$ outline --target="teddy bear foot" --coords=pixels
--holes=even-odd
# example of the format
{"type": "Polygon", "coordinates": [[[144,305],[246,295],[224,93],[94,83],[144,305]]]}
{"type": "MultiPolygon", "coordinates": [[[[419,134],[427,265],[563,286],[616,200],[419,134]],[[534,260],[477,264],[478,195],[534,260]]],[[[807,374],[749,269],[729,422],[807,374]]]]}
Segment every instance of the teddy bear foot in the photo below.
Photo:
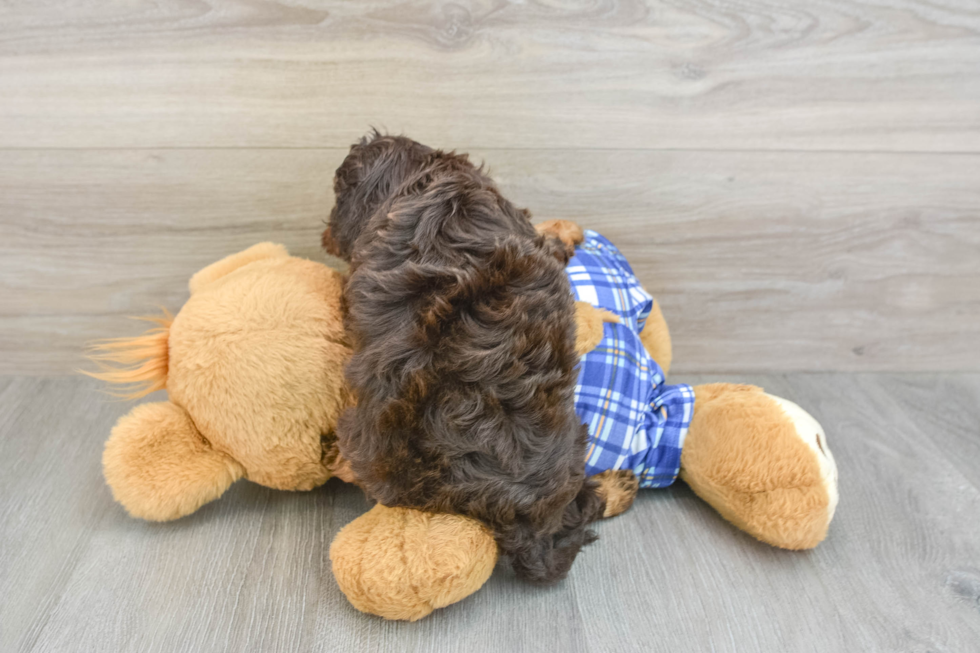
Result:
{"type": "Polygon", "coordinates": [[[104,475],[114,497],[132,516],[153,521],[169,521],[191,514],[206,503],[220,497],[233,483],[244,475],[242,467],[229,456],[213,449],[198,431],[189,415],[181,408],[169,402],[141,404],[119,420],[105,446],[103,457],[104,475]]]}
{"type": "Polygon", "coordinates": [[[363,612],[395,620],[417,621],[435,610],[459,601],[478,590],[490,576],[497,561],[497,545],[491,533],[478,521],[458,515],[428,513],[406,508],[390,508],[379,504],[346,526],[337,534],[330,549],[333,572],[339,587],[354,607],[363,612]]]}
{"type": "Polygon", "coordinates": [[[730,384],[712,384],[695,387],[695,411],[683,449],[680,476],[699,496],[713,506],[723,517],[760,540],[781,548],[794,549],[812,548],[824,539],[837,504],[837,469],[822,428],[815,419],[794,403],[765,393],[758,387],[730,384]]]}

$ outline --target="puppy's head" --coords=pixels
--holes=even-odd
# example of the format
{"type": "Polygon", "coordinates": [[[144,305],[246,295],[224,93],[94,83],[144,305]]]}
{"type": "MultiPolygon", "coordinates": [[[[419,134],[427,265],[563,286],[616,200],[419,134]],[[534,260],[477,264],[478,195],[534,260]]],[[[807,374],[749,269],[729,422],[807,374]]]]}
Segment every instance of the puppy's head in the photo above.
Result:
{"type": "Polygon", "coordinates": [[[375,130],[350,148],[350,152],[336,172],[334,181],[335,205],[331,212],[329,223],[322,236],[322,245],[329,253],[349,261],[354,244],[370,218],[383,202],[395,192],[406,178],[423,167],[434,151],[429,147],[406,137],[383,135],[375,130]]]}

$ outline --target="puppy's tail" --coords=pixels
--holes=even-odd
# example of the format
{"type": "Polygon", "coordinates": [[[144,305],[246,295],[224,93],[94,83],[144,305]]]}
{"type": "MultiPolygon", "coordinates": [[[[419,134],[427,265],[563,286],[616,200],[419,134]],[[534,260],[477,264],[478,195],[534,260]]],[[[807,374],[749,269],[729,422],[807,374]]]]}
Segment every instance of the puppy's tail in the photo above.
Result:
{"type": "Polygon", "coordinates": [[[523,580],[537,584],[546,585],[556,583],[565,577],[582,547],[597,540],[596,534],[586,527],[601,516],[604,508],[604,501],[598,492],[596,483],[590,479],[585,481],[576,498],[565,507],[559,532],[544,535],[536,533],[532,525],[525,523],[516,524],[513,530],[498,538],[498,543],[503,553],[509,555],[516,575],[523,580]]]}
{"type": "Polygon", "coordinates": [[[137,399],[166,387],[169,357],[169,335],[174,316],[164,309],[163,315],[134,318],[144,321],[154,323],[156,327],[137,337],[108,339],[94,342],[90,346],[87,358],[98,365],[98,371],[93,372],[82,370],[81,373],[112,385],[120,386],[117,392],[110,393],[124,399],[137,399]]]}

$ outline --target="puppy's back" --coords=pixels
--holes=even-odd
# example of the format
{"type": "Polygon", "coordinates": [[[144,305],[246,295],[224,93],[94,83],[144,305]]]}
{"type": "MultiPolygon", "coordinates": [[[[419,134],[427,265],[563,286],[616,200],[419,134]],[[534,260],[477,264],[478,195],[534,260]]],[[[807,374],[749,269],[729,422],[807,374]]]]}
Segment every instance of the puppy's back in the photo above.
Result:
{"type": "Polygon", "coordinates": [[[347,290],[350,328],[356,351],[347,373],[358,400],[357,408],[345,415],[339,430],[341,447],[367,491],[384,504],[469,515],[490,524],[503,551],[511,556],[518,575],[534,581],[549,582],[564,577],[580,546],[593,538],[585,526],[599,515],[601,501],[583,478],[587,432],[573,413],[575,369],[573,298],[563,269],[561,244],[536,235],[525,214],[502,198],[488,178],[473,167],[438,164],[420,173],[373,216],[356,248],[347,290]]]}

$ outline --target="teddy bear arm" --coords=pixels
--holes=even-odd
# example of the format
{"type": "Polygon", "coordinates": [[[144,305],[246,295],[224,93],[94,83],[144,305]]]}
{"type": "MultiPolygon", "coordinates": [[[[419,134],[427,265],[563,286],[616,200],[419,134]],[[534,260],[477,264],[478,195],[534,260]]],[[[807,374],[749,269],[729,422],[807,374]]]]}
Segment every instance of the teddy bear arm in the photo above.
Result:
{"type": "Polygon", "coordinates": [[[336,581],[353,606],[360,611],[390,619],[414,621],[424,617],[434,610],[459,601],[477,591],[491,575],[498,556],[497,545],[491,533],[480,522],[457,515],[427,513],[408,508],[390,508],[379,504],[346,526],[337,534],[330,548],[330,556],[336,581]]]}
{"type": "Polygon", "coordinates": [[[604,334],[603,323],[619,323],[619,318],[608,311],[597,308],[585,301],[575,301],[576,340],[575,346],[577,355],[582,356],[591,351],[601,342],[604,334]]]}
{"type": "Polygon", "coordinates": [[[103,456],[104,476],[115,498],[132,516],[153,521],[169,521],[192,513],[204,504],[221,496],[233,482],[242,477],[244,472],[241,466],[229,456],[213,449],[197,430],[186,411],[171,402],[140,404],[118,421],[106,443],[103,456]]]}
{"type": "Polygon", "coordinates": [[[576,223],[568,220],[558,219],[552,219],[535,225],[535,229],[539,234],[552,236],[560,240],[568,252],[569,256],[573,255],[575,246],[584,242],[584,230],[576,223]]]}
{"type": "Polygon", "coordinates": [[[772,545],[790,549],[812,548],[824,539],[837,502],[837,476],[836,467],[820,425],[794,403],[766,394],[758,387],[729,384],[710,384],[695,387],[695,409],[682,452],[680,477],[702,498],[733,524],[757,538],[772,545]]]}
{"type": "Polygon", "coordinates": [[[639,337],[649,355],[661,368],[665,377],[668,373],[672,362],[672,343],[669,331],[658,302],[654,301],[652,309],[645,322],[639,337]]]}

